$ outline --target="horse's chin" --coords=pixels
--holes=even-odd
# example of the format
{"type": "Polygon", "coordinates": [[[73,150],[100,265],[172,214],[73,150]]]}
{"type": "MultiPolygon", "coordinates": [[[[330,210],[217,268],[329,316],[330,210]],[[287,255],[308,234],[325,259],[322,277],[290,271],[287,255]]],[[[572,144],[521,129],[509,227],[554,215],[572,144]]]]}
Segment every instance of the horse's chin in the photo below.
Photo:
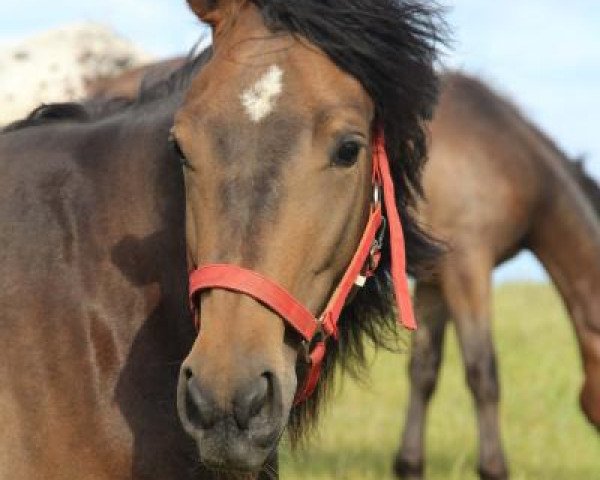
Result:
{"type": "Polygon", "coordinates": [[[260,472],[276,450],[284,429],[283,421],[279,425],[262,428],[260,432],[254,431],[241,431],[234,426],[227,425],[225,420],[224,425],[209,432],[204,432],[200,437],[195,439],[201,463],[212,469],[234,473],[250,474],[260,472]]]}

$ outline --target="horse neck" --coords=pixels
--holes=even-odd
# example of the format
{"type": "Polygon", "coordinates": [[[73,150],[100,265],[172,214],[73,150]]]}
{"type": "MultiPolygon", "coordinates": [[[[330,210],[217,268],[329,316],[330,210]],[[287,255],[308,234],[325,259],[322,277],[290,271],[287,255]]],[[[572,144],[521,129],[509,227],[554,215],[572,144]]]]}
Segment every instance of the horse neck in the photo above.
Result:
{"type": "Polygon", "coordinates": [[[557,152],[546,158],[544,165],[545,172],[541,172],[544,191],[529,236],[529,247],[545,267],[563,298],[574,326],[582,357],[584,369],[588,382],[593,378],[599,378],[600,368],[600,223],[592,204],[574,178],[564,157],[557,152]]]}
{"type": "Polygon", "coordinates": [[[169,106],[162,106],[160,100],[152,103],[118,113],[103,121],[96,132],[92,131],[91,136],[97,140],[108,135],[114,135],[113,141],[105,148],[103,161],[112,173],[105,179],[110,182],[125,183],[131,188],[147,188],[149,180],[152,185],[162,182],[160,173],[157,178],[157,171],[161,170],[165,174],[166,166],[164,160],[167,155],[169,129],[173,123],[174,109],[169,106]],[[132,183],[132,178],[137,181],[132,183]]]}
{"type": "MultiPolygon", "coordinates": [[[[153,335],[159,340],[167,318],[175,318],[170,325],[169,334],[180,338],[190,334],[186,319],[186,287],[187,273],[185,251],[183,180],[179,165],[169,149],[167,140],[175,109],[170,103],[154,102],[152,104],[118,114],[101,122],[92,128],[88,136],[87,144],[104,145],[101,159],[91,156],[87,166],[94,178],[95,203],[90,236],[104,248],[109,248],[110,265],[104,268],[105,262],[98,262],[92,257],[83,260],[89,278],[96,278],[98,269],[107,268],[106,275],[115,280],[95,283],[88,288],[95,289],[93,294],[105,300],[111,309],[117,309],[112,316],[125,337],[136,334],[143,325],[150,325],[145,320],[154,315],[157,321],[146,333],[153,335]],[[112,301],[115,285],[119,285],[120,296],[133,299],[125,308],[122,302],[112,301]]],[[[183,355],[184,348],[174,356],[183,355]]]]}

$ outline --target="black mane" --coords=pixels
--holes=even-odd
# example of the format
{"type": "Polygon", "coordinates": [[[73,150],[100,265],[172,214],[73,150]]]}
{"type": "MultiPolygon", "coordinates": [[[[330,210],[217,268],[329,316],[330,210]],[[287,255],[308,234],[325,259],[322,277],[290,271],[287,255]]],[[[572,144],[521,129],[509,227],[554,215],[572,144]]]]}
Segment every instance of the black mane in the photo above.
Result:
{"type": "Polygon", "coordinates": [[[9,132],[19,130],[28,127],[36,126],[58,121],[85,121],[89,119],[89,114],[83,105],[72,102],[63,103],[43,104],[33,110],[28,116],[23,119],[15,121],[0,129],[0,133],[5,132],[9,132]]]}
{"type": "Polygon", "coordinates": [[[573,160],[570,164],[570,169],[582,190],[593,205],[596,214],[600,216],[600,186],[594,178],[585,171],[585,158],[580,157],[573,160]]]}

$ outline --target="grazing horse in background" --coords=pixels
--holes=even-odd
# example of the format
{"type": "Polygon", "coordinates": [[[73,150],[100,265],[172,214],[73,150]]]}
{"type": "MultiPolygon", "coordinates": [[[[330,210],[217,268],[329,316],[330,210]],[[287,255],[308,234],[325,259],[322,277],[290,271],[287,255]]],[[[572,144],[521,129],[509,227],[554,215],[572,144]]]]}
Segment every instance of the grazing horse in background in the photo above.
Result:
{"type": "Polygon", "coordinates": [[[501,443],[498,414],[499,388],[491,325],[492,269],[524,248],[531,250],[545,267],[561,295],[571,318],[581,352],[585,381],[580,397],[581,407],[591,423],[600,427],[600,223],[591,198],[598,202],[598,187],[569,161],[559,149],[509,102],[500,97],[478,80],[456,73],[450,73],[444,76],[442,94],[431,128],[430,158],[424,176],[424,186],[428,202],[421,206],[422,221],[429,225],[436,236],[448,243],[449,251],[441,260],[435,276],[417,280],[415,302],[420,328],[414,338],[409,370],[411,389],[402,443],[394,467],[401,478],[421,479],[424,471],[424,437],[426,410],[435,388],[442,357],[442,347],[448,318],[453,318],[463,356],[467,383],[473,395],[479,430],[479,471],[482,479],[506,479],[508,472],[501,443]]]}
{"type": "Polygon", "coordinates": [[[438,250],[413,218],[425,152],[424,122],[430,118],[438,89],[434,65],[441,28],[438,14],[418,2],[383,0],[284,1],[280,0],[188,0],[193,12],[213,26],[214,48],[130,102],[109,102],[91,107],[76,104],[46,105],[0,134],[0,378],[0,477],[24,479],[165,480],[248,478],[275,478],[278,441],[287,423],[296,435],[314,416],[331,382],[335,365],[363,360],[363,340],[370,338],[381,344],[394,329],[393,296],[401,306],[402,322],[412,326],[400,246],[403,227],[409,269],[414,272],[438,250]]]}

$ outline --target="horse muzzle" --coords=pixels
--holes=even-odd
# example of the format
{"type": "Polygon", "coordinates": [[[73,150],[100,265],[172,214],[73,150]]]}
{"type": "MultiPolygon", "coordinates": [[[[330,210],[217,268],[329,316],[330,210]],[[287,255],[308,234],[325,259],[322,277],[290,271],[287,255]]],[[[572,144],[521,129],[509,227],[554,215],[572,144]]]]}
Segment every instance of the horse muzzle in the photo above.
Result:
{"type": "Polygon", "coordinates": [[[178,389],[178,412],[183,428],[196,442],[200,459],[206,466],[230,470],[254,472],[260,470],[276,447],[285,427],[284,413],[287,411],[282,400],[282,388],[276,375],[266,371],[237,385],[232,391],[231,398],[226,407],[219,403],[213,394],[194,373],[193,368],[184,364],[180,374],[178,389]]]}

